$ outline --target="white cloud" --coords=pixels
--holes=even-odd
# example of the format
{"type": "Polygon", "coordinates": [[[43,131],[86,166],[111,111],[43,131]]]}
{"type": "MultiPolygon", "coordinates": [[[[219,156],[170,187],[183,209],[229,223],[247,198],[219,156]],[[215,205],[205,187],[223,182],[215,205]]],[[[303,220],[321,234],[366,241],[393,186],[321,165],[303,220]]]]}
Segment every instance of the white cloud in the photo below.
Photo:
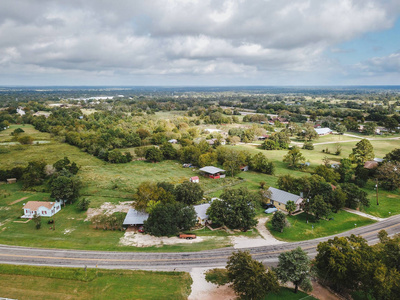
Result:
{"type": "Polygon", "coordinates": [[[272,77],[284,79],[300,72],[309,72],[324,68],[330,68],[330,62],[321,55],[327,49],[336,49],[335,45],[362,35],[367,32],[383,30],[392,27],[400,8],[397,1],[361,0],[300,0],[292,1],[240,0],[213,1],[209,0],[162,0],[150,1],[72,0],[68,1],[34,0],[0,1],[0,79],[19,74],[29,76],[37,73],[61,74],[75,74],[80,72],[86,76],[88,82],[114,75],[116,81],[141,76],[153,76],[162,84],[162,75],[175,76],[176,80],[184,80],[195,83],[200,76],[208,76],[210,84],[215,83],[215,77],[224,83],[243,78],[257,78],[257,84],[272,77]]]}
{"type": "Polygon", "coordinates": [[[377,73],[396,73],[400,76],[400,51],[389,55],[381,57],[374,57],[364,62],[357,65],[358,68],[367,74],[374,75],[377,73]]]}

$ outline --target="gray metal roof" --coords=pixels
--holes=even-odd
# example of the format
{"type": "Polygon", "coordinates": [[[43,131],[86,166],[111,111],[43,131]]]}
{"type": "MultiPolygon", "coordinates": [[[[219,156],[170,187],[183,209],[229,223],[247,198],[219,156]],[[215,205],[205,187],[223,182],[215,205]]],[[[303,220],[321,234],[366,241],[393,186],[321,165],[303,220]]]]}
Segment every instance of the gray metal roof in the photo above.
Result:
{"type": "Polygon", "coordinates": [[[210,206],[210,204],[208,203],[205,204],[195,205],[194,208],[196,212],[197,217],[201,219],[201,220],[208,219],[208,215],[206,213],[207,210],[210,206]]]}
{"type": "Polygon", "coordinates": [[[327,134],[333,131],[329,128],[315,128],[315,132],[316,130],[317,134],[321,135],[322,134],[327,134]]]}
{"type": "Polygon", "coordinates": [[[225,172],[225,170],[212,166],[208,166],[204,167],[198,170],[204,172],[211,174],[215,174],[221,172],[225,172]]]}
{"type": "Polygon", "coordinates": [[[276,201],[278,202],[286,205],[288,201],[293,201],[297,204],[296,202],[300,199],[303,199],[298,195],[286,192],[282,190],[271,187],[268,189],[271,193],[271,200],[276,201]]]}
{"type": "Polygon", "coordinates": [[[138,211],[134,209],[129,209],[129,210],[124,220],[123,225],[143,225],[145,220],[147,220],[149,216],[149,214],[147,213],[138,211]]]}

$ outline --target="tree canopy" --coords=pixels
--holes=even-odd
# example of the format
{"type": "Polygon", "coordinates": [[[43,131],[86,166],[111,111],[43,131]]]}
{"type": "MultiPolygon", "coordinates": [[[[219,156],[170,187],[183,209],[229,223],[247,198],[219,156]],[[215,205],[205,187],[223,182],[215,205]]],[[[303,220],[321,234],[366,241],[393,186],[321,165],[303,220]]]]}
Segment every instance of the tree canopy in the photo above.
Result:
{"type": "Polygon", "coordinates": [[[298,147],[293,147],[292,149],[288,151],[288,153],[284,156],[283,161],[284,162],[288,163],[288,166],[292,168],[297,168],[301,165],[300,164],[305,162],[305,159],[300,150],[298,147]]]}
{"type": "Polygon", "coordinates": [[[226,268],[228,272],[228,277],[236,294],[242,299],[249,299],[253,300],[262,299],[270,292],[277,292],[279,288],[278,280],[274,272],[270,269],[266,270],[263,264],[253,259],[249,253],[250,252],[246,252],[239,251],[234,253],[229,257],[226,268]]]}
{"type": "Polygon", "coordinates": [[[197,203],[201,201],[203,197],[204,191],[203,191],[198,183],[194,183],[189,181],[186,181],[181,184],[176,186],[175,190],[175,194],[176,200],[177,201],[184,203],[188,205],[192,205],[197,203]]]}
{"type": "Polygon", "coordinates": [[[228,189],[224,190],[223,194],[220,196],[222,200],[214,200],[207,211],[209,217],[215,224],[224,225],[232,229],[239,229],[246,231],[257,224],[254,198],[256,197],[245,188],[233,189],[228,189]]]}
{"type": "Polygon", "coordinates": [[[295,293],[297,293],[299,287],[306,291],[312,290],[312,287],[310,279],[310,260],[306,252],[305,252],[299,247],[295,249],[288,252],[281,253],[279,256],[279,262],[277,267],[275,271],[279,280],[284,284],[289,281],[293,283],[295,287],[295,293]]]}
{"type": "Polygon", "coordinates": [[[375,155],[374,152],[373,147],[369,140],[365,139],[363,139],[357,143],[355,147],[355,148],[352,149],[352,153],[350,156],[354,162],[358,164],[362,164],[363,165],[366,161],[371,160],[373,159],[375,155]]]}
{"type": "Polygon", "coordinates": [[[173,203],[159,204],[154,207],[149,215],[149,218],[145,222],[144,226],[147,232],[155,236],[168,236],[177,235],[180,231],[184,231],[188,230],[196,224],[197,219],[195,209],[191,206],[187,206],[182,203],[177,202],[173,203]]]}

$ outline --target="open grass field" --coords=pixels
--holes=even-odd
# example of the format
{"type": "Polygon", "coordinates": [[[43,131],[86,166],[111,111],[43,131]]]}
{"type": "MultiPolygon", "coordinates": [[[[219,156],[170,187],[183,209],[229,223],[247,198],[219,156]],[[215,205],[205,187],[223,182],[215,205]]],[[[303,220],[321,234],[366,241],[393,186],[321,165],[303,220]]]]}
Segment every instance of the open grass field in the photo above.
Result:
{"type": "Polygon", "coordinates": [[[40,140],[50,140],[50,134],[48,133],[40,132],[36,130],[35,130],[33,126],[28,124],[26,125],[11,125],[9,126],[11,127],[6,130],[0,132],[0,143],[3,142],[11,142],[13,137],[11,134],[16,128],[20,128],[24,130],[24,133],[20,134],[20,136],[27,135],[33,136],[35,141],[40,140]]]}
{"type": "Polygon", "coordinates": [[[281,287],[280,291],[277,294],[273,293],[269,294],[263,299],[268,300],[279,300],[283,299],[288,300],[296,300],[305,299],[310,300],[317,299],[312,296],[300,291],[297,292],[299,293],[294,293],[292,289],[284,287],[281,287]]]}
{"type": "Polygon", "coordinates": [[[0,265],[0,275],[1,297],[17,299],[186,299],[190,293],[192,280],[188,273],[180,272],[154,272],[144,271],[89,269],[85,272],[85,269],[46,267],[20,266],[0,265]]]}
{"type": "Polygon", "coordinates": [[[274,230],[272,228],[271,222],[267,222],[267,227],[270,231],[277,239],[290,242],[313,239],[326,236],[337,234],[353,228],[356,226],[359,227],[374,223],[375,221],[353,214],[344,211],[340,211],[336,214],[332,213],[331,216],[334,220],[320,220],[318,223],[312,222],[314,216],[308,216],[309,221],[307,224],[307,214],[303,213],[295,216],[288,216],[287,219],[291,225],[285,228],[282,233],[274,230]]]}
{"type": "Polygon", "coordinates": [[[368,193],[368,197],[370,201],[370,207],[363,208],[362,210],[367,213],[378,217],[385,218],[395,214],[400,214],[400,190],[390,191],[385,190],[382,188],[378,188],[378,195],[379,205],[377,205],[376,193],[375,186],[375,182],[369,181],[367,185],[362,189],[368,193]]]}

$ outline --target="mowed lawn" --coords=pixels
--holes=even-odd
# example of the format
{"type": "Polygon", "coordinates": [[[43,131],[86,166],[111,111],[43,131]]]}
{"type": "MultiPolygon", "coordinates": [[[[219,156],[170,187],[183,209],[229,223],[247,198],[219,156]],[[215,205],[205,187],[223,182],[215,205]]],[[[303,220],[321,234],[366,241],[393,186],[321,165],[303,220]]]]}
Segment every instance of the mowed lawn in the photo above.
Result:
{"type": "Polygon", "coordinates": [[[267,300],[283,300],[281,299],[288,300],[299,300],[304,299],[311,300],[316,299],[316,298],[301,291],[298,291],[296,294],[291,288],[281,287],[278,293],[271,293],[267,295],[264,299],[267,300]]]}
{"type": "Polygon", "coordinates": [[[180,272],[159,272],[141,271],[121,270],[87,269],[67,268],[45,267],[21,266],[0,265],[0,288],[1,297],[16,299],[135,299],[186,299],[190,293],[192,280],[188,273],[180,272]]]}
{"type": "Polygon", "coordinates": [[[343,211],[339,211],[338,213],[332,213],[331,216],[334,220],[321,220],[318,222],[313,222],[313,216],[308,216],[309,221],[307,224],[307,214],[303,213],[295,216],[287,216],[287,219],[290,224],[289,227],[284,228],[283,232],[278,232],[273,229],[270,221],[267,222],[267,227],[269,230],[277,239],[290,242],[314,239],[317,238],[337,234],[351,229],[357,227],[359,227],[371,224],[376,221],[343,211]]]}
{"type": "MultiPolygon", "coordinates": [[[[22,183],[15,184],[4,184],[0,185],[0,244],[16,245],[32,247],[53,248],[116,251],[170,252],[181,251],[197,251],[206,250],[230,246],[231,242],[229,238],[226,234],[215,234],[218,238],[208,240],[199,243],[187,244],[167,245],[159,247],[149,247],[141,248],[129,246],[122,246],[118,243],[125,233],[117,230],[113,231],[92,228],[91,223],[85,220],[87,216],[86,212],[78,211],[76,204],[63,206],[61,211],[51,218],[55,220],[55,226],[47,223],[50,218],[42,217],[42,228],[37,230],[33,221],[19,218],[23,215],[23,204],[29,201],[50,201],[50,193],[44,193],[26,192],[22,190],[22,183]],[[12,203],[23,198],[27,198],[14,204],[12,203]]],[[[210,235],[208,231],[202,232],[197,233],[204,236],[210,235]]],[[[249,236],[250,232],[242,234],[249,236]]]]}
{"type": "Polygon", "coordinates": [[[362,189],[368,193],[368,198],[370,201],[370,207],[366,207],[361,210],[375,216],[383,218],[390,217],[391,215],[400,214],[400,191],[399,189],[392,191],[385,190],[381,186],[378,190],[378,197],[379,205],[377,205],[377,199],[376,195],[375,182],[370,180],[366,186],[362,189]]]}
{"type": "MultiPolygon", "coordinates": [[[[165,161],[158,163],[151,163],[144,161],[135,161],[125,164],[111,164],[103,161],[75,147],[65,143],[61,143],[53,139],[50,144],[32,145],[4,146],[0,148],[10,151],[0,155],[0,163],[2,169],[8,169],[19,166],[26,166],[29,161],[40,160],[45,160],[49,165],[67,156],[72,161],[76,162],[81,169],[78,174],[82,180],[83,186],[81,194],[87,197],[92,202],[91,207],[97,207],[106,201],[115,203],[115,202],[131,200],[137,186],[144,181],[167,181],[176,184],[189,180],[190,177],[199,175],[198,171],[191,168],[183,168],[179,162],[175,161],[165,161]]],[[[225,186],[235,185],[240,181],[236,178],[228,178],[216,180],[200,177],[200,185],[206,193],[221,189],[225,186]]],[[[42,137],[40,132],[35,130],[31,125],[20,126],[25,130],[29,131],[34,138],[38,136],[42,137]]],[[[51,139],[48,133],[46,138],[51,139]]],[[[11,131],[11,128],[3,132],[11,131]]]]}

